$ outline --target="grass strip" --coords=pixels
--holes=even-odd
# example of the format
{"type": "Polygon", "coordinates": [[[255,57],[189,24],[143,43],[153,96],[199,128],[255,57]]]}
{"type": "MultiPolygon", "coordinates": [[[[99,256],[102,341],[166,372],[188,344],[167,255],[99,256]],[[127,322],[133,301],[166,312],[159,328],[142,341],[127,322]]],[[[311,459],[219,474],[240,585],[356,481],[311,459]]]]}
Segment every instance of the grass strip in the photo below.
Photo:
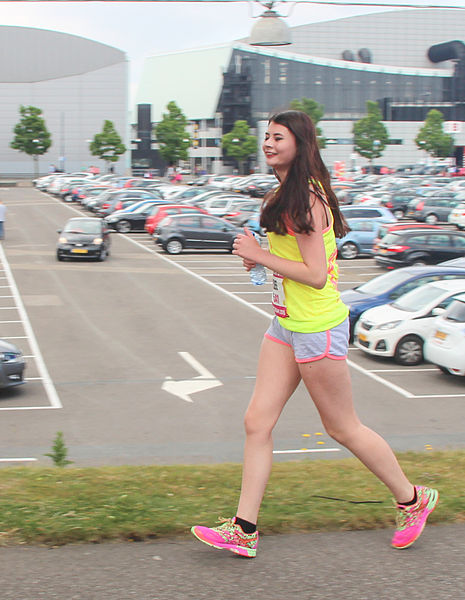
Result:
{"type": "MultiPolygon", "coordinates": [[[[236,464],[213,465],[135,466],[91,468],[42,468],[38,467],[6,468],[0,470],[0,545],[19,544],[59,545],[82,542],[101,542],[111,540],[141,540],[166,536],[186,535],[192,524],[213,525],[218,516],[234,516],[240,487],[241,466],[236,464]]],[[[261,510],[259,527],[262,533],[300,532],[331,530],[353,530],[392,527],[395,519],[391,496],[384,486],[354,458],[339,460],[307,460],[296,462],[275,463],[261,510]],[[362,504],[350,503],[367,500],[380,502],[362,504]],[[326,499],[317,496],[333,497],[341,500],[326,499]]],[[[424,453],[399,453],[398,457],[411,481],[440,489],[440,505],[430,518],[433,523],[465,522],[465,498],[463,487],[465,468],[465,451],[437,451],[424,453]]]]}

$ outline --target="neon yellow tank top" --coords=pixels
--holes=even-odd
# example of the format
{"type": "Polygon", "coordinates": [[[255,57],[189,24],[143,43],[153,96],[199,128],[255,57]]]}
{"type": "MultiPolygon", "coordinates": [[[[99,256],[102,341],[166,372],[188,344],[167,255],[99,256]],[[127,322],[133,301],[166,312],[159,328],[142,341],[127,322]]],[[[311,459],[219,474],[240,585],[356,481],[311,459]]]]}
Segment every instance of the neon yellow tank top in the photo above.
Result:
{"type": "MultiPolygon", "coordinates": [[[[327,266],[327,280],[325,286],[321,289],[317,289],[302,283],[274,274],[272,300],[276,315],[281,325],[287,330],[303,333],[309,333],[325,331],[342,323],[348,315],[348,307],[340,300],[340,294],[337,288],[338,268],[336,261],[337,251],[331,211],[331,223],[323,232],[323,238],[326,252],[327,266]]],[[[303,262],[301,254],[295,237],[291,232],[284,235],[267,232],[270,252],[275,255],[291,260],[303,262]]]]}

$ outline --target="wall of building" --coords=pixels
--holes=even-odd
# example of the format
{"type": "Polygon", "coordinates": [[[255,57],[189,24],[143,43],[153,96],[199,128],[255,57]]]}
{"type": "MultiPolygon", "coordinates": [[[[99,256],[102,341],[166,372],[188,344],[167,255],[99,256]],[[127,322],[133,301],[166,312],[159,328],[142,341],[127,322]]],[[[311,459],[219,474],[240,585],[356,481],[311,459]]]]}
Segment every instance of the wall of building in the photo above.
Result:
{"type": "MultiPolygon", "coordinates": [[[[0,50],[9,43],[11,55],[18,46],[17,60],[11,62],[15,64],[14,70],[9,63],[0,65],[0,172],[1,176],[17,175],[21,176],[33,174],[33,162],[31,157],[10,148],[14,127],[20,120],[19,107],[31,105],[42,109],[46,125],[52,137],[52,145],[46,154],[39,157],[40,172],[46,173],[50,164],[68,171],[77,171],[95,164],[103,171],[105,164],[89,153],[89,140],[102,130],[104,120],[111,120],[128,148],[127,116],[128,64],[124,53],[116,49],[85,39],[55,32],[26,28],[0,27],[0,50]],[[29,56],[32,62],[34,70],[29,63],[29,56]]],[[[115,172],[126,173],[128,158],[124,154],[115,165],[115,172]]]]}

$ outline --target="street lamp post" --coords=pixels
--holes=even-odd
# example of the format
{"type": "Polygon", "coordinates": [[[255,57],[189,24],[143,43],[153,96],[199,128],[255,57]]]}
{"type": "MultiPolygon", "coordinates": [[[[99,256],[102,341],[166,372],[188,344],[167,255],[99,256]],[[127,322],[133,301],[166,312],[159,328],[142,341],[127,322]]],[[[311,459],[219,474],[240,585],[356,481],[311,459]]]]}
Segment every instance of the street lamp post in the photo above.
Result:
{"type": "MultiPolygon", "coordinates": [[[[381,144],[380,140],[376,139],[374,140],[373,141],[373,153],[376,153],[378,150],[381,144]]],[[[374,170],[373,159],[372,157],[371,168],[371,172],[374,173],[374,170]]]]}

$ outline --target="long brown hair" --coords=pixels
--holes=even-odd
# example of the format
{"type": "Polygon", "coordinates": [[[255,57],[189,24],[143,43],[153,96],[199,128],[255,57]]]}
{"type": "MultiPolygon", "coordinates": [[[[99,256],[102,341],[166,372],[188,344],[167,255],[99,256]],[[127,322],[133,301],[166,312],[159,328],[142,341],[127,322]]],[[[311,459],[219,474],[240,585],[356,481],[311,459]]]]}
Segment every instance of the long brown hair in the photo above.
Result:
{"type": "Polygon", "coordinates": [[[274,123],[284,126],[294,135],[297,149],[296,155],[291,164],[285,179],[276,191],[268,193],[264,199],[260,220],[260,225],[268,231],[283,234],[287,232],[289,224],[296,233],[308,233],[314,230],[312,214],[309,199],[309,185],[313,187],[313,191],[330,209],[334,219],[334,230],[336,237],[343,237],[349,229],[345,220],[340,211],[338,201],[331,187],[329,173],[323,162],[319,151],[315,127],[309,116],[304,112],[292,110],[287,110],[274,115],[269,119],[269,123],[274,123]]]}

